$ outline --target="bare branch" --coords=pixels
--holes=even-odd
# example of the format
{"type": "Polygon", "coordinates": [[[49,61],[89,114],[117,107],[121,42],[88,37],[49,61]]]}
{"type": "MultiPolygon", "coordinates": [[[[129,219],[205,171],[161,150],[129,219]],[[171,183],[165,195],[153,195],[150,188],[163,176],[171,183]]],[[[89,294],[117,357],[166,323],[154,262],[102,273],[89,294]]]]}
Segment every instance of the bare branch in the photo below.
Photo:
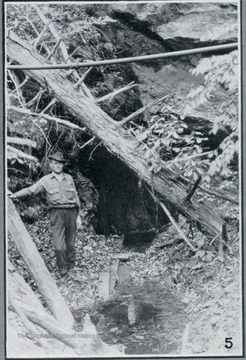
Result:
{"type": "Polygon", "coordinates": [[[158,99],[153,100],[153,101],[141,108],[136,111],[124,119],[118,122],[117,127],[123,126],[125,124],[137,116],[144,112],[149,108],[152,106],[157,104],[170,96],[174,95],[173,94],[173,93],[166,95],[158,99]]]}
{"type": "Polygon", "coordinates": [[[43,113],[44,113],[49,109],[51,109],[49,108],[56,104],[57,101],[54,97],[52,100],[45,108],[42,112],[43,113]]]}
{"type": "Polygon", "coordinates": [[[27,75],[23,82],[19,85],[18,85],[17,89],[15,89],[11,92],[14,92],[20,89],[28,82],[29,78],[27,75]]]}
{"type": "Polygon", "coordinates": [[[95,101],[94,97],[93,96],[86,85],[85,86],[84,82],[82,82],[81,85],[80,85],[83,92],[90,100],[95,101]]]}
{"type": "Polygon", "coordinates": [[[188,245],[193,251],[197,251],[198,249],[195,248],[191,243],[183,232],[175,221],[171,214],[167,208],[164,204],[163,202],[158,201],[160,205],[169,218],[172,223],[181,236],[188,245]]]}
{"type": "Polygon", "coordinates": [[[75,129],[73,130],[87,131],[86,128],[82,128],[77,125],[65,120],[61,119],[41,113],[34,113],[28,110],[27,110],[12,106],[8,106],[8,111],[13,111],[18,113],[21,114],[36,118],[44,119],[50,121],[54,121],[59,124],[70,128],[75,129]]]}
{"type": "Polygon", "coordinates": [[[36,148],[37,145],[36,142],[29,139],[27,139],[16,137],[7,137],[7,143],[12,144],[21,145],[26,146],[24,145],[29,146],[35,148],[36,148]]]}
{"type": "Polygon", "coordinates": [[[27,108],[29,108],[34,105],[38,100],[39,102],[39,100],[43,93],[44,94],[46,91],[46,89],[40,89],[36,95],[35,94],[34,98],[27,103],[27,108]]]}
{"type": "Polygon", "coordinates": [[[7,149],[11,154],[11,152],[17,155],[19,158],[28,160],[37,162],[38,160],[37,158],[31,155],[25,153],[20,150],[17,149],[9,145],[7,145],[7,149]]]}
{"type": "Polygon", "coordinates": [[[193,251],[197,251],[198,249],[195,248],[191,243],[183,232],[178,225],[171,214],[167,208],[164,203],[157,199],[156,198],[152,192],[148,189],[148,191],[154,199],[154,200],[158,202],[161,207],[169,218],[171,222],[174,226],[178,232],[184,240],[193,251]]]}
{"type": "Polygon", "coordinates": [[[43,29],[39,35],[35,40],[34,45],[34,47],[38,47],[37,46],[44,34],[47,30],[47,27],[48,29],[50,22],[51,24],[51,20],[49,20],[45,25],[43,29]]]}
{"type": "Polygon", "coordinates": [[[91,143],[96,139],[96,136],[93,136],[93,137],[80,147],[80,149],[82,149],[91,143]]]}
{"type": "Polygon", "coordinates": [[[39,33],[37,29],[33,23],[28,17],[29,16],[24,16],[22,12],[19,10],[18,6],[12,5],[19,14],[31,25],[37,35],[39,35],[39,33]]]}
{"type": "Polygon", "coordinates": [[[88,76],[92,69],[92,67],[90,67],[82,76],[74,86],[76,89],[83,81],[84,83],[85,78],[88,76]]]}
{"type": "MultiPolygon", "coordinates": [[[[52,22],[49,22],[48,18],[47,20],[46,18],[42,12],[36,4],[32,4],[33,8],[35,9],[43,23],[48,26],[51,33],[56,40],[59,41],[59,45],[61,50],[64,61],[70,64],[71,63],[70,58],[70,57],[68,54],[66,46],[63,40],[56,30],[52,22]]],[[[82,83],[84,89],[83,93],[81,90],[81,95],[85,95],[91,99],[94,99],[86,85],[82,83]]],[[[75,70],[74,75],[77,80],[79,80],[79,75],[77,71],[76,72],[75,70]]]]}
{"type": "Polygon", "coordinates": [[[75,54],[78,49],[80,49],[80,47],[77,47],[68,57],[65,61],[65,63],[75,54]]]}
{"type": "Polygon", "coordinates": [[[50,59],[53,55],[57,49],[60,44],[62,40],[61,38],[60,38],[55,45],[48,56],[47,59],[50,59]]]}
{"type": "Polygon", "coordinates": [[[131,89],[136,86],[138,86],[138,84],[134,84],[133,82],[129,84],[120,89],[116,90],[113,92],[102,97],[98,99],[96,99],[97,104],[98,103],[102,102],[106,100],[112,100],[112,98],[121,93],[125,91],[127,91],[131,89]]]}
{"type": "Polygon", "coordinates": [[[19,88],[19,80],[15,74],[14,74],[9,70],[8,69],[8,74],[10,77],[15,86],[15,91],[16,89],[18,99],[20,104],[23,108],[26,108],[26,105],[24,97],[23,97],[20,89],[19,88]]]}

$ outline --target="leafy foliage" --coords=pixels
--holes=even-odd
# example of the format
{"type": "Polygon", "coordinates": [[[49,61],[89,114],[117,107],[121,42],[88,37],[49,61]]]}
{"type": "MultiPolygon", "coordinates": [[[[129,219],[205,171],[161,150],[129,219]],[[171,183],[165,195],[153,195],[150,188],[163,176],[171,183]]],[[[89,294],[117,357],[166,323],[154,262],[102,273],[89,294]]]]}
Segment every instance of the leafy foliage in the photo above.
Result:
{"type": "Polygon", "coordinates": [[[203,163],[200,167],[197,167],[197,158],[203,159],[206,156],[201,145],[202,141],[208,140],[204,136],[201,131],[189,131],[186,123],[180,119],[178,115],[173,113],[171,108],[169,105],[165,105],[162,109],[162,114],[151,117],[148,125],[148,129],[143,131],[140,127],[136,132],[138,138],[141,142],[141,147],[145,152],[145,156],[149,163],[149,170],[157,173],[161,168],[164,160],[165,166],[184,174],[185,176],[197,179],[198,173],[202,174],[206,172],[207,168],[203,163]]]}
{"type": "Polygon", "coordinates": [[[221,129],[226,129],[229,131],[229,135],[224,139],[216,150],[210,156],[213,160],[209,167],[208,172],[211,176],[218,172],[222,175],[229,175],[230,171],[228,166],[238,152],[238,84],[239,80],[238,69],[238,51],[234,51],[229,54],[221,56],[212,56],[212,58],[203,59],[192,73],[204,75],[205,80],[205,84],[194,91],[191,91],[189,95],[190,102],[190,106],[196,109],[203,105],[210,106],[219,101],[217,116],[213,122],[213,128],[210,133],[216,134],[221,129]]]}
{"type": "Polygon", "coordinates": [[[170,167],[182,173],[183,175],[196,180],[199,174],[203,175],[203,180],[208,184],[214,175],[228,176],[232,174],[230,165],[237,160],[239,143],[238,134],[238,52],[234,51],[229,54],[221,56],[213,56],[209,58],[202,59],[196,68],[192,71],[195,76],[200,74],[204,76],[204,84],[190,91],[183,107],[181,116],[174,112],[174,106],[170,103],[164,105],[158,115],[152,116],[148,122],[147,129],[143,127],[138,127],[135,132],[145,153],[145,157],[149,160],[150,167],[150,171],[157,172],[161,169],[161,161],[165,161],[165,166],[170,167]],[[201,131],[190,131],[184,120],[188,117],[195,117],[209,119],[213,125],[209,133],[205,133],[201,131]],[[208,147],[210,137],[219,133],[221,131],[226,134],[215,149],[208,147]]]}

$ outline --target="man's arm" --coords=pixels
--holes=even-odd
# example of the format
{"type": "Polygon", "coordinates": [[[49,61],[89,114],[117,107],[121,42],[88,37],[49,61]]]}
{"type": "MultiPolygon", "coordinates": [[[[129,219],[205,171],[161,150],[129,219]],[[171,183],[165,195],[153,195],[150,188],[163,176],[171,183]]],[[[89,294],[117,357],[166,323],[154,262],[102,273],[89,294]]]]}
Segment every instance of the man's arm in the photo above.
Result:
{"type": "Polygon", "coordinates": [[[10,194],[9,197],[9,198],[13,199],[20,198],[27,196],[29,196],[33,194],[35,195],[43,191],[44,187],[41,181],[39,180],[38,182],[34,184],[29,187],[23,189],[15,193],[10,194]]]}

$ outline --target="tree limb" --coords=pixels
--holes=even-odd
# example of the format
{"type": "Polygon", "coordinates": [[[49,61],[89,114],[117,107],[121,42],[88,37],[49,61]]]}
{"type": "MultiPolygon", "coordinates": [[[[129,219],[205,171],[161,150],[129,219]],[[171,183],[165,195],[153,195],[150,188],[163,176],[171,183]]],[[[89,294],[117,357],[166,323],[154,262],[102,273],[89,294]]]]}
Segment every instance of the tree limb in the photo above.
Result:
{"type": "Polygon", "coordinates": [[[26,104],[25,99],[22,94],[19,80],[17,76],[12,72],[9,70],[8,69],[8,74],[14,84],[16,92],[17,92],[17,94],[19,102],[23,108],[26,108],[26,104]]]}
{"type": "Polygon", "coordinates": [[[91,66],[81,77],[78,81],[74,86],[76,89],[79,85],[80,87],[81,82],[82,84],[86,78],[89,74],[93,68],[91,66]]]}
{"type": "Polygon", "coordinates": [[[49,60],[53,55],[57,49],[60,44],[62,40],[60,37],[59,41],[58,39],[55,45],[51,51],[47,58],[49,60]]]}
{"type": "Polygon", "coordinates": [[[28,139],[21,138],[17,137],[9,137],[8,135],[7,139],[7,143],[19,145],[24,145],[22,146],[26,145],[31,147],[36,148],[37,145],[35,141],[28,139]]]}
{"type": "Polygon", "coordinates": [[[44,113],[54,105],[55,105],[57,101],[56,98],[53,98],[47,106],[46,106],[44,110],[42,110],[42,113],[44,113]]]}
{"type": "Polygon", "coordinates": [[[47,27],[48,29],[50,22],[51,24],[51,20],[49,20],[45,25],[38,37],[35,39],[34,43],[34,47],[36,48],[38,44],[41,40],[41,39],[46,31],[47,31],[47,27]]]}
{"type": "Polygon", "coordinates": [[[173,95],[173,93],[166,95],[158,99],[153,100],[153,101],[131,114],[127,117],[117,123],[117,128],[119,125],[119,127],[124,125],[131,120],[145,111],[152,106],[157,104],[162,101],[168,97],[173,95]]]}
{"type": "Polygon", "coordinates": [[[96,139],[96,136],[93,136],[93,137],[81,146],[80,149],[82,149],[87,146],[91,143],[96,139]]]}
{"type": "Polygon", "coordinates": [[[11,154],[11,152],[17,155],[19,158],[37,162],[38,160],[37,158],[31,155],[25,153],[20,150],[17,149],[9,145],[7,145],[7,149],[11,154]]]}
{"type": "Polygon", "coordinates": [[[195,248],[188,239],[177,224],[169,211],[165,205],[160,201],[158,201],[160,205],[169,218],[172,223],[176,229],[182,237],[184,240],[193,251],[196,252],[198,249],[195,248]]]}
{"type": "Polygon", "coordinates": [[[120,89],[116,90],[113,92],[102,97],[98,99],[96,99],[97,104],[98,103],[102,102],[106,100],[112,100],[112,98],[121,93],[125,91],[127,91],[138,85],[139,84],[133,84],[133,82],[129,84],[120,89]]]}
{"type": "Polygon", "coordinates": [[[13,106],[9,106],[8,109],[8,111],[12,111],[35,118],[39,118],[42,119],[42,118],[49,121],[54,121],[59,124],[73,129],[75,130],[86,131],[88,130],[84,127],[84,129],[77,125],[65,120],[57,118],[56,117],[41,113],[36,113],[32,112],[29,110],[23,109],[13,106]]]}
{"type": "Polygon", "coordinates": [[[14,92],[20,89],[28,82],[29,78],[28,75],[24,80],[23,82],[18,85],[17,89],[14,89],[13,92],[14,92]]]}
{"type": "MultiPolygon", "coordinates": [[[[50,20],[46,19],[45,15],[42,12],[36,4],[32,4],[33,8],[35,9],[38,14],[38,15],[43,22],[44,24],[48,26],[51,33],[56,40],[59,41],[59,45],[63,56],[64,61],[70,64],[71,62],[70,58],[68,54],[66,46],[63,40],[56,30],[53,24],[50,20]]],[[[88,88],[83,84],[86,89],[86,93],[85,90],[82,94],[84,93],[86,95],[90,98],[92,99],[93,97],[90,92],[88,88]]],[[[77,71],[74,72],[76,79],[79,80],[79,75],[77,71]]]]}
{"type": "Polygon", "coordinates": [[[35,104],[46,91],[46,89],[40,89],[36,95],[27,103],[27,108],[29,108],[35,104]]]}

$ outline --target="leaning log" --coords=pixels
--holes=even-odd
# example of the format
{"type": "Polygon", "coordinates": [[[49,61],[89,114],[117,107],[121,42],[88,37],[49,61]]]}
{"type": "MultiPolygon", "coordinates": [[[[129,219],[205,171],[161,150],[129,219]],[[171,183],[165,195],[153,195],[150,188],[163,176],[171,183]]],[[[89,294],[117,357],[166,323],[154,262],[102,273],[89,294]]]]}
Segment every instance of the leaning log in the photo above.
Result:
{"type": "Polygon", "coordinates": [[[55,318],[46,312],[40,301],[30,287],[18,273],[13,265],[8,261],[8,291],[9,299],[8,308],[17,313],[31,335],[40,334],[40,339],[37,340],[43,348],[43,352],[45,352],[46,344],[46,336],[41,337],[43,333],[42,329],[48,332],[47,338],[53,338],[57,339],[74,350],[79,356],[88,355],[111,355],[118,356],[122,355],[118,349],[110,346],[103,342],[98,335],[97,332],[88,315],[85,318],[83,332],[81,333],[75,332],[73,328],[69,324],[55,318]]]}
{"type": "MultiPolygon", "coordinates": [[[[218,212],[207,204],[202,204],[197,201],[197,196],[194,196],[189,204],[185,204],[184,200],[187,195],[186,187],[176,173],[164,167],[156,174],[150,172],[148,163],[143,152],[139,147],[138,141],[132,136],[128,134],[122,129],[117,127],[117,123],[111,118],[99,107],[94,102],[87,98],[82,98],[79,92],[74,88],[73,83],[66,78],[66,74],[64,70],[26,70],[25,73],[36,81],[42,86],[48,87],[58,101],[62,102],[73,115],[96,136],[101,139],[105,146],[112,153],[116,156],[135,172],[140,179],[150,185],[161,197],[164,202],[170,203],[181,213],[196,225],[199,225],[200,230],[213,237],[221,234],[223,221],[218,214],[218,212]]],[[[14,63],[29,65],[44,65],[45,61],[30,45],[20,39],[11,31],[7,40],[7,54],[10,60],[14,63]]]]}
{"type": "MultiPolygon", "coordinates": [[[[88,325],[83,327],[83,332],[76,332],[70,327],[65,325],[61,322],[54,318],[50,315],[43,312],[39,312],[32,306],[29,307],[22,303],[17,300],[16,299],[16,303],[21,310],[29,321],[48,332],[49,336],[54,338],[62,342],[66,345],[74,349],[76,353],[80,356],[89,356],[93,355],[102,356],[121,356],[122,353],[118,347],[104,343],[98,335],[94,325],[92,323],[88,315],[85,316],[84,323],[89,323],[88,325]]],[[[10,304],[9,308],[13,310],[10,304]]]]}
{"type": "Polygon", "coordinates": [[[10,237],[15,243],[23,259],[32,275],[52,314],[63,322],[69,324],[70,326],[74,323],[74,319],[59,290],[54,280],[50,274],[44,262],[23,223],[11,199],[8,199],[8,233],[10,237]]]}

